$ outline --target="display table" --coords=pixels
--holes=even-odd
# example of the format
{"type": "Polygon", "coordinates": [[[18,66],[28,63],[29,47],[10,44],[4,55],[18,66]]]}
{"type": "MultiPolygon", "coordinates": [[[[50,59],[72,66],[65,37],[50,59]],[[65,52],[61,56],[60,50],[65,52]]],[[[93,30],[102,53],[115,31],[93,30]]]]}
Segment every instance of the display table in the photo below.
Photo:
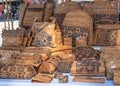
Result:
{"type": "MultiPolygon", "coordinates": [[[[71,81],[73,80],[73,76],[71,76],[69,75],[71,74],[66,74],[64,74],[69,76],[69,77],[68,83],[60,83],[59,84],[58,79],[52,79],[54,80],[50,83],[32,83],[31,80],[25,80],[11,79],[0,79],[0,86],[114,86],[113,80],[108,80],[110,81],[105,80],[105,83],[90,83],[76,82],[71,81]]],[[[92,47],[95,49],[100,50],[100,47],[94,46],[92,47]]]]}
{"type": "Polygon", "coordinates": [[[76,82],[72,82],[73,77],[71,76],[69,76],[69,80],[68,83],[60,83],[59,84],[58,79],[52,79],[54,80],[50,83],[32,83],[31,80],[23,80],[9,79],[0,79],[0,86],[114,86],[113,81],[111,80],[107,81],[106,79],[105,83],[102,84],[98,83],[90,83],[76,82]]]}
{"type": "MultiPolygon", "coordinates": [[[[110,81],[106,80],[105,79],[105,83],[100,83],[102,84],[98,83],[90,83],[76,82],[71,81],[73,80],[73,76],[71,76],[69,75],[71,74],[66,74],[64,74],[69,76],[69,77],[68,83],[60,83],[59,84],[58,79],[52,79],[54,80],[50,83],[32,83],[31,80],[25,80],[11,79],[0,79],[0,86],[114,86],[113,80],[108,80],[110,81]]],[[[95,49],[100,50],[100,47],[94,46],[92,47],[95,49]]],[[[120,86],[119,84],[118,86],[120,86]]]]}

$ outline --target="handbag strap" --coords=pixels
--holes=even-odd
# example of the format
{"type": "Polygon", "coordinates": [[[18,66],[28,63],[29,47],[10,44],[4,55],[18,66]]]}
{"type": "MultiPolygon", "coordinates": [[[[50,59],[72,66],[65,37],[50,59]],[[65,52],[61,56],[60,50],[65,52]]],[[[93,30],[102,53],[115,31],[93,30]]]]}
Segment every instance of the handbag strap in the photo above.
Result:
{"type": "Polygon", "coordinates": [[[21,26],[23,26],[23,23],[26,12],[29,4],[28,3],[24,4],[27,5],[25,7],[25,11],[23,12],[22,23],[21,21],[21,26]]]}
{"type": "Polygon", "coordinates": [[[44,21],[45,15],[46,5],[47,7],[47,2],[45,2],[43,10],[42,19],[43,23],[44,21]]]}

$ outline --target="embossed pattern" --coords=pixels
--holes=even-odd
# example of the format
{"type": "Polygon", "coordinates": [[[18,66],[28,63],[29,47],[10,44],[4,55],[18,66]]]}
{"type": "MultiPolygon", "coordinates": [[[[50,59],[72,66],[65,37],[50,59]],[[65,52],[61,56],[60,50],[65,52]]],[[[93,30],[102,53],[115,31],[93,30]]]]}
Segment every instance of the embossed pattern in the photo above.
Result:
{"type": "Polygon", "coordinates": [[[63,26],[62,30],[63,32],[63,37],[66,38],[72,38],[73,39],[72,44],[72,46],[76,46],[76,39],[77,37],[82,38],[87,38],[86,42],[87,40],[87,44],[88,43],[90,39],[90,32],[87,28],[81,27],[67,26],[63,26]]]}
{"type": "Polygon", "coordinates": [[[110,24],[117,23],[119,19],[118,10],[118,1],[116,0],[112,0],[100,1],[102,0],[98,1],[100,0],[96,1],[98,0],[95,1],[90,3],[82,2],[82,6],[84,10],[88,12],[92,17],[94,21],[95,24],[110,24]]]}
{"type": "Polygon", "coordinates": [[[31,66],[25,66],[16,65],[12,66],[5,66],[1,68],[0,73],[0,78],[13,79],[29,79],[36,75],[36,73],[35,69],[31,66]]]}

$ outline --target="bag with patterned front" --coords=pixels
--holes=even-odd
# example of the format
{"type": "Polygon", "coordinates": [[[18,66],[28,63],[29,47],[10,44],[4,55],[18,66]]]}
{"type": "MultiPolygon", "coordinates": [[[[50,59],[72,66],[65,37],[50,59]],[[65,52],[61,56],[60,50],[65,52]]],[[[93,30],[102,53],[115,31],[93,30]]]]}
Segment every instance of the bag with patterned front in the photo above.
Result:
{"type": "Polygon", "coordinates": [[[24,31],[26,31],[22,28],[16,28],[18,29],[13,30],[15,29],[10,30],[9,28],[9,30],[5,29],[2,31],[2,46],[13,47],[18,47],[23,46],[24,34],[25,34],[24,31]]]}
{"type": "Polygon", "coordinates": [[[71,11],[73,10],[77,10],[81,9],[78,3],[73,1],[69,2],[67,2],[66,4],[66,2],[59,4],[55,11],[54,17],[58,19],[58,23],[60,26],[61,27],[66,14],[71,11]]]}
{"type": "Polygon", "coordinates": [[[32,42],[32,46],[40,46],[51,47],[52,48],[57,47],[57,46],[62,44],[62,40],[60,28],[59,27],[57,23],[56,25],[56,19],[52,18],[54,19],[50,22],[34,22],[33,27],[32,25],[32,29],[34,36],[32,42]]]}
{"type": "Polygon", "coordinates": [[[20,5],[20,13],[19,22],[19,26],[26,27],[31,27],[34,22],[34,20],[37,16],[39,18],[41,22],[44,21],[48,21],[49,20],[49,16],[50,18],[53,14],[53,6],[54,8],[53,3],[47,3],[43,4],[39,3],[33,4],[26,4],[24,3],[20,5]]]}
{"type": "Polygon", "coordinates": [[[71,43],[73,47],[79,46],[83,46],[83,44],[86,45],[92,45],[93,43],[92,44],[93,40],[93,24],[91,16],[89,14],[82,10],[77,10],[69,12],[68,12],[65,17],[62,25],[62,31],[63,41],[64,45],[70,45],[71,47],[71,43]]]}
{"type": "Polygon", "coordinates": [[[94,2],[86,3],[87,2],[82,2],[82,4],[83,10],[84,10],[89,13],[92,17],[94,22],[94,24],[110,24],[117,23],[119,19],[118,4],[118,0],[94,0],[94,2]]]}
{"type": "Polygon", "coordinates": [[[37,74],[36,73],[36,72],[33,66],[25,66],[21,65],[23,66],[19,65],[12,65],[10,66],[5,66],[1,68],[0,73],[0,78],[7,79],[30,79],[37,74]]]}
{"type": "Polygon", "coordinates": [[[108,24],[106,25],[97,25],[96,27],[95,36],[94,45],[105,46],[119,46],[120,44],[120,24],[108,24]]]}

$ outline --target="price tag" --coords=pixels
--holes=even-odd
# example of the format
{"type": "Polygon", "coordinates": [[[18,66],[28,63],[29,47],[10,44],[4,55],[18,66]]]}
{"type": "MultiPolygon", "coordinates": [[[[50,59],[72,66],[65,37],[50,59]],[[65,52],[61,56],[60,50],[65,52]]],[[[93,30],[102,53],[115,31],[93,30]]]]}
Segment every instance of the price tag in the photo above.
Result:
{"type": "Polygon", "coordinates": [[[115,61],[110,61],[110,64],[113,64],[114,62],[115,61]]]}
{"type": "Polygon", "coordinates": [[[114,65],[110,67],[113,69],[117,67],[114,65]]]}

